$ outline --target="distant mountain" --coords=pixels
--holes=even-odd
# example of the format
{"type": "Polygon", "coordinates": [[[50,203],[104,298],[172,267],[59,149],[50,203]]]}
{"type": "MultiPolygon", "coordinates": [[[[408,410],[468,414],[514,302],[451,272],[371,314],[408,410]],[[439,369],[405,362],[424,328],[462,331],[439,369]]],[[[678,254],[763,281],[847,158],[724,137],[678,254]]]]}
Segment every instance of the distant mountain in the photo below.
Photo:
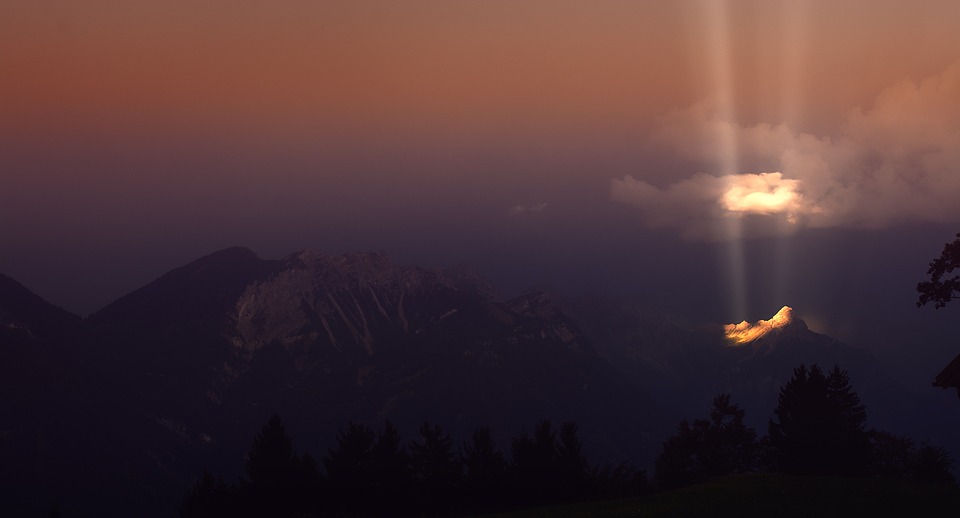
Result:
{"type": "Polygon", "coordinates": [[[867,406],[870,425],[903,433],[917,431],[915,424],[929,420],[918,414],[919,400],[907,392],[885,373],[874,357],[866,351],[848,346],[831,337],[811,331],[791,308],[786,306],[771,318],[754,323],[695,325],[679,323],[667,316],[632,304],[587,297],[564,299],[559,304],[607,360],[644,392],[656,391],[662,395],[662,401],[680,410],[688,418],[705,416],[712,397],[720,393],[730,393],[733,401],[746,410],[748,422],[763,433],[777,403],[779,391],[800,364],[818,364],[825,370],[837,365],[850,373],[851,382],[867,406]]]}
{"type": "Polygon", "coordinates": [[[0,344],[8,344],[12,342],[55,342],[74,335],[83,323],[81,318],[50,304],[13,279],[0,274],[0,344]]]}
{"type": "Polygon", "coordinates": [[[115,441],[136,452],[129,457],[149,457],[147,475],[185,483],[203,467],[226,473],[236,472],[252,437],[273,412],[280,413],[301,448],[321,454],[331,445],[337,431],[353,419],[378,427],[388,419],[410,434],[425,420],[436,422],[461,439],[483,424],[502,434],[501,447],[509,447],[508,438],[542,418],[578,421],[588,454],[595,459],[650,461],[674,417],[653,398],[635,390],[597,352],[573,323],[542,292],[504,302],[489,283],[465,268],[447,269],[395,265],[383,254],[362,252],[331,257],[303,250],[277,261],[263,260],[247,249],[234,248],[214,253],[168,273],[102,309],[87,320],[86,358],[100,385],[111,383],[122,401],[116,402],[117,413],[135,426],[115,441]]]}
{"type": "Polygon", "coordinates": [[[163,275],[84,320],[52,306],[13,280],[0,276],[0,350],[10,361],[0,364],[7,411],[0,413],[0,483],[23,488],[24,509],[39,509],[58,498],[104,515],[124,516],[147,507],[168,516],[202,468],[236,477],[252,437],[274,412],[282,416],[299,450],[322,455],[349,420],[379,427],[387,419],[409,435],[426,419],[441,425],[460,441],[482,424],[499,433],[499,446],[508,451],[509,439],[541,418],[578,421],[587,456],[596,461],[632,461],[648,467],[679,419],[703,417],[714,395],[727,391],[747,412],[747,419],[763,433],[780,389],[800,362],[847,369],[873,420],[879,426],[914,418],[916,404],[884,374],[870,355],[814,332],[787,307],[767,322],[694,326],[635,305],[594,297],[568,298],[546,289],[504,301],[487,281],[465,268],[448,269],[398,265],[379,252],[327,256],[304,249],[279,260],[264,260],[248,249],[237,247],[216,252],[163,275]]]}

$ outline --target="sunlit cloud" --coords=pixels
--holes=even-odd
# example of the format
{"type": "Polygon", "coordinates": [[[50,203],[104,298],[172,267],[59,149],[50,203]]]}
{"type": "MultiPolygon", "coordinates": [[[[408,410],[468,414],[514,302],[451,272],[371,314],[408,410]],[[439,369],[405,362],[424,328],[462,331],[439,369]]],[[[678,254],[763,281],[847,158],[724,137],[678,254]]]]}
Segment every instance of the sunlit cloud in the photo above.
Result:
{"type": "Polygon", "coordinates": [[[652,227],[680,227],[686,238],[701,239],[711,239],[719,231],[715,223],[728,219],[756,215],[777,217],[788,224],[796,224],[802,216],[816,213],[819,209],[806,201],[800,190],[800,180],[786,179],[780,172],[717,176],[699,174],[661,189],[631,176],[613,180],[611,187],[611,195],[614,200],[635,205],[641,210],[648,225],[652,227]]]}
{"type": "Polygon", "coordinates": [[[660,188],[631,175],[612,181],[610,189],[612,199],[637,206],[648,227],[676,227],[684,237],[699,239],[731,239],[718,222],[741,216],[774,219],[788,224],[763,227],[777,233],[795,232],[798,227],[862,227],[879,228],[906,222],[951,222],[960,218],[960,102],[960,63],[920,82],[907,80],[883,90],[868,109],[850,109],[837,131],[830,136],[799,132],[782,123],[744,125],[728,120],[708,101],[668,115],[652,143],[698,162],[707,170],[722,170],[732,162],[728,155],[735,152],[742,170],[720,175],[702,173],[660,188]],[[726,144],[734,131],[738,148],[731,151],[726,144]]]}
{"type": "Polygon", "coordinates": [[[729,186],[721,196],[720,203],[725,210],[734,213],[741,213],[771,215],[780,213],[787,214],[789,222],[796,223],[796,214],[805,209],[802,205],[802,196],[799,192],[799,180],[784,179],[779,171],[771,173],[747,174],[733,175],[726,177],[729,186]]]}

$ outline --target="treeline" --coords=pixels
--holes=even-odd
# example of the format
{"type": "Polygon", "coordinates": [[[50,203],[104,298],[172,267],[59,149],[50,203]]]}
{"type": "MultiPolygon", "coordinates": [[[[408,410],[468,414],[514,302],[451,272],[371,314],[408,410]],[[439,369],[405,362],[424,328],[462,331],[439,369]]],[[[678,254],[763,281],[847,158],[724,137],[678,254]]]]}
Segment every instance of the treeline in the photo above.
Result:
{"type": "Polygon", "coordinates": [[[927,444],[917,445],[910,439],[883,431],[866,429],[866,409],[851,386],[847,373],[836,366],[826,374],[815,364],[809,368],[801,364],[781,390],[773,418],[769,420],[767,435],[759,439],[755,430],[744,425],[744,411],[730,401],[729,394],[715,397],[709,418],[681,422],[675,434],[666,440],[656,462],[654,479],[658,488],[674,488],[729,474],[760,471],[805,475],[858,477],[871,476],[902,479],[925,483],[953,484],[952,461],[944,449],[927,444]]]}
{"type": "Polygon", "coordinates": [[[744,424],[744,412],[724,393],[715,398],[708,418],[680,422],[674,435],[666,440],[656,461],[653,484],[649,484],[645,472],[627,465],[599,468],[590,464],[583,453],[575,422],[564,422],[557,430],[545,419],[513,439],[507,455],[497,447],[488,428],[478,428],[466,442],[455,449],[452,438],[437,425],[424,423],[414,441],[404,444],[397,429],[388,422],[378,431],[353,422],[337,434],[337,445],[318,461],[310,455],[296,453],[279,417],[274,416],[257,435],[246,457],[245,476],[230,484],[206,472],[183,499],[182,518],[266,516],[284,517],[442,515],[467,514],[553,503],[634,496],[652,489],[671,489],[730,474],[753,472],[773,472],[798,475],[897,478],[921,483],[954,484],[952,461],[944,449],[882,431],[866,429],[866,409],[851,386],[847,373],[836,366],[826,374],[817,366],[799,366],[780,392],[778,402],[763,438],[744,424]]]}
{"type": "Polygon", "coordinates": [[[627,465],[599,468],[591,465],[584,455],[575,422],[565,422],[556,430],[548,420],[538,422],[531,433],[523,432],[512,440],[508,457],[497,447],[488,428],[480,427],[457,449],[449,435],[438,425],[423,423],[415,440],[404,445],[398,430],[388,421],[378,432],[362,424],[351,423],[337,434],[337,444],[318,462],[311,454],[297,454],[280,418],[274,415],[256,437],[246,457],[245,474],[235,483],[228,483],[206,471],[184,499],[180,515],[185,518],[210,517],[260,517],[381,516],[462,514],[595,498],[627,497],[643,493],[647,487],[646,474],[627,465]]]}

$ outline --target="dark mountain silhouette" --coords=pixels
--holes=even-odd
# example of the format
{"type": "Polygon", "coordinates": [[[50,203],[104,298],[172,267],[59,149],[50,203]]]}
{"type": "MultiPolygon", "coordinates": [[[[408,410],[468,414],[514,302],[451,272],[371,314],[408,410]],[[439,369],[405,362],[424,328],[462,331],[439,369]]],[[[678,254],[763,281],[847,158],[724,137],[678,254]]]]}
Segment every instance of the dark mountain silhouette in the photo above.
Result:
{"type": "Polygon", "coordinates": [[[886,373],[873,355],[866,351],[848,346],[833,338],[810,330],[806,323],[787,306],[771,319],[768,326],[747,323],[722,325],[685,324],[655,311],[632,304],[590,297],[560,298],[558,304],[594,345],[600,354],[644,392],[658,391],[662,402],[689,413],[690,417],[702,414],[715,394],[727,393],[745,410],[748,424],[763,430],[772,409],[776,406],[779,390],[790,378],[795,367],[801,364],[839,365],[849,372],[869,411],[869,425],[915,436],[929,437],[931,417],[923,412],[931,404],[906,391],[886,373]],[[742,344],[726,336],[725,327],[733,330],[738,327],[755,332],[742,344]]]}
{"type": "MultiPolygon", "coordinates": [[[[49,327],[68,336],[56,344],[83,354],[60,356],[64,368],[46,368],[41,362],[33,372],[37,387],[55,380],[56,393],[39,399],[29,394],[17,399],[23,403],[6,428],[54,430],[47,440],[34,435],[24,440],[38,446],[46,440],[57,457],[71,456],[66,445],[90,442],[88,462],[102,465],[104,487],[125,487],[128,493],[179,495],[203,466],[230,475],[252,435],[272,413],[280,413],[306,450],[320,452],[331,446],[337,429],[351,420],[378,426],[388,418],[402,430],[413,430],[426,420],[441,423],[459,442],[481,425],[513,434],[537,419],[580,422],[587,453],[599,459],[642,459],[655,453],[658,438],[673,419],[658,404],[626,383],[543,293],[503,302],[488,283],[466,269],[432,269],[395,265],[384,254],[360,253],[331,257],[304,250],[277,261],[262,260],[247,249],[233,248],[209,255],[168,273],[83,320],[66,314],[69,325],[53,321],[49,327]],[[50,411],[50,421],[34,424],[28,420],[31,407],[50,411]]],[[[54,471],[85,472],[72,462],[59,462],[54,471]]],[[[19,464],[34,466],[37,454],[26,453],[19,464]]],[[[42,468],[37,477],[53,476],[42,468]]]]}
{"type": "Polygon", "coordinates": [[[322,454],[335,444],[336,432],[352,420],[378,429],[387,419],[408,435],[426,420],[441,425],[459,445],[480,425],[512,436],[538,420],[577,421],[586,457],[599,462],[628,460],[648,467],[679,418],[701,415],[715,394],[726,392],[747,411],[747,420],[764,425],[776,403],[778,390],[799,363],[844,366],[873,416],[875,401],[902,399],[902,393],[869,355],[813,332],[797,317],[752,341],[733,345],[721,326],[693,327],[637,307],[596,298],[565,298],[546,289],[504,301],[490,284],[466,268],[447,269],[397,265],[380,253],[355,253],[332,257],[304,250],[279,260],[265,260],[239,246],[217,252],[174,270],[83,319],[51,306],[8,277],[0,277],[0,350],[13,360],[0,366],[10,411],[0,414],[3,483],[46,488],[23,493],[41,511],[54,499],[86,502],[97,514],[122,515],[146,506],[168,515],[204,467],[233,479],[251,438],[272,414],[281,414],[290,434],[302,450],[322,454]]]}
{"type": "Polygon", "coordinates": [[[53,306],[10,277],[0,274],[0,344],[36,342],[43,343],[53,343],[75,335],[82,325],[82,319],[58,307],[53,306]]]}

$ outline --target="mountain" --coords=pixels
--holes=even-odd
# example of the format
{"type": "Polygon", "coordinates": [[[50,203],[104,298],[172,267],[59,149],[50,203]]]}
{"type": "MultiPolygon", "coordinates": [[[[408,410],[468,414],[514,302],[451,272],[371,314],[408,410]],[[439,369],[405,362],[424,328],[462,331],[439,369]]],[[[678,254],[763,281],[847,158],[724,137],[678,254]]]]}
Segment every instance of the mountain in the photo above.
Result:
{"type": "Polygon", "coordinates": [[[917,403],[884,374],[871,355],[813,331],[787,306],[769,320],[736,324],[689,324],[633,304],[596,297],[566,297],[546,288],[505,301],[487,281],[466,268],[427,268],[396,264],[382,253],[352,253],[332,257],[305,249],[278,260],[263,260],[247,248],[233,247],[193,261],[120,298],[84,320],[52,306],[7,277],[0,278],[0,351],[13,360],[0,365],[0,385],[13,403],[0,416],[0,483],[19,488],[25,511],[41,509],[55,499],[76,504],[72,514],[130,515],[149,507],[158,515],[170,515],[194,478],[204,469],[237,478],[252,437],[274,412],[281,415],[299,450],[321,455],[332,447],[337,431],[353,421],[379,428],[386,419],[410,435],[426,420],[441,425],[459,442],[481,424],[491,428],[505,451],[511,438],[540,419],[577,421],[588,457],[594,461],[631,461],[648,468],[680,418],[703,418],[714,395],[725,391],[747,411],[747,418],[762,434],[782,386],[800,363],[847,369],[871,416],[871,424],[905,433],[895,425],[925,420],[917,403]]]}
{"type": "Polygon", "coordinates": [[[54,343],[73,335],[83,323],[81,318],[50,304],[13,279],[0,274],[0,344],[8,345],[14,342],[21,343],[54,343]]]}
{"type": "Polygon", "coordinates": [[[785,306],[769,319],[752,323],[744,321],[737,324],[687,324],[655,311],[632,304],[590,297],[561,299],[558,303],[608,362],[615,366],[643,392],[658,391],[664,403],[676,408],[688,419],[705,416],[713,396],[729,392],[733,401],[746,410],[747,423],[763,433],[777,403],[780,388],[789,380],[796,366],[817,364],[826,370],[838,365],[849,373],[852,385],[868,408],[870,426],[918,437],[929,437],[930,429],[923,424],[931,421],[931,416],[923,414],[931,403],[909,393],[890,377],[870,352],[848,346],[833,338],[811,330],[792,308],[785,306]]]}
{"type": "Polygon", "coordinates": [[[150,483],[155,492],[184,493],[190,480],[204,468],[236,476],[249,441],[273,412],[282,416],[299,448],[322,455],[332,445],[337,431],[353,420],[379,428],[386,419],[411,434],[426,420],[440,424],[459,441],[483,424],[500,433],[500,446],[539,419],[577,420],[587,453],[596,460],[650,462],[675,415],[625,381],[544,292],[503,301],[489,283],[465,268],[447,269],[397,265],[378,252],[328,256],[305,250],[275,261],[261,259],[247,249],[232,247],[175,269],[88,317],[82,347],[92,385],[110,394],[98,396],[110,410],[101,412],[104,434],[123,453],[123,469],[150,483]]]}

